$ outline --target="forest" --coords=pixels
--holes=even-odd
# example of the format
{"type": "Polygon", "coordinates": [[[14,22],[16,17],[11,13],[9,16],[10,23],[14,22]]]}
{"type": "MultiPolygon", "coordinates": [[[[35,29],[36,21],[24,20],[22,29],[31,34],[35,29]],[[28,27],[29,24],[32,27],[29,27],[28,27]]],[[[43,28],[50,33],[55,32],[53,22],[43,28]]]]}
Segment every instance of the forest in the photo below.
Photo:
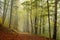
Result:
{"type": "Polygon", "coordinates": [[[16,31],[17,32],[22,32],[32,34],[46,37],[55,39],[56,40],[60,40],[60,21],[59,23],[60,19],[60,0],[0,0],[0,24],[2,24],[6,27],[10,29],[12,29],[16,31]]]}

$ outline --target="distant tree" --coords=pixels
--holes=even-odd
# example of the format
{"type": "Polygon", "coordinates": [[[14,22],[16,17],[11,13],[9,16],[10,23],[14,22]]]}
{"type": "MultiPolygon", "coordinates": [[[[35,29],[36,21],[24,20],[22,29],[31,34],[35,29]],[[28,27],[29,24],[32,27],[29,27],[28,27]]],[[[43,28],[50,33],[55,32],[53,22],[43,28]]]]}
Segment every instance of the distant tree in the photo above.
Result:
{"type": "Polygon", "coordinates": [[[45,21],[44,20],[44,15],[43,17],[43,35],[45,33],[45,29],[44,25],[45,21]]]}
{"type": "Polygon", "coordinates": [[[26,4],[27,9],[26,10],[27,15],[26,20],[26,31],[29,32],[29,8],[26,4]]]}
{"type": "MultiPolygon", "coordinates": [[[[3,24],[4,24],[6,17],[7,12],[9,4],[9,0],[7,1],[8,0],[4,0],[3,11],[3,19],[2,20],[3,24]]],[[[2,3],[3,3],[3,2],[2,1],[2,3]]]]}
{"type": "Polygon", "coordinates": [[[3,20],[2,23],[3,21],[3,25],[5,20],[6,14],[6,1],[8,0],[4,0],[4,4],[3,11],[3,20]]]}
{"type": "Polygon", "coordinates": [[[37,23],[37,19],[38,21],[37,16],[37,0],[35,0],[36,8],[35,19],[35,34],[37,34],[37,28],[38,30],[37,23]]]}
{"type": "Polygon", "coordinates": [[[39,32],[41,35],[41,15],[40,18],[40,25],[39,32]]]}
{"type": "Polygon", "coordinates": [[[15,8],[16,12],[14,17],[12,18],[16,18],[14,20],[14,29],[18,31],[18,6],[15,6],[15,8]]]}
{"type": "Polygon", "coordinates": [[[49,0],[47,0],[47,4],[48,14],[48,18],[49,30],[49,36],[51,39],[51,35],[50,26],[50,17],[49,6],[49,0]]]}
{"type": "Polygon", "coordinates": [[[35,17],[35,34],[37,34],[37,17],[35,17]]]}
{"type": "Polygon", "coordinates": [[[10,13],[10,17],[9,28],[11,28],[11,22],[12,16],[13,4],[13,0],[11,0],[11,6],[10,13]]]}
{"type": "Polygon", "coordinates": [[[31,33],[33,33],[33,28],[32,17],[31,18],[32,12],[32,0],[31,1],[31,5],[30,16],[31,28],[31,33]]]}
{"type": "Polygon", "coordinates": [[[3,2],[0,0],[0,14],[2,14],[3,8],[2,10],[3,5],[2,7],[3,2]]]}

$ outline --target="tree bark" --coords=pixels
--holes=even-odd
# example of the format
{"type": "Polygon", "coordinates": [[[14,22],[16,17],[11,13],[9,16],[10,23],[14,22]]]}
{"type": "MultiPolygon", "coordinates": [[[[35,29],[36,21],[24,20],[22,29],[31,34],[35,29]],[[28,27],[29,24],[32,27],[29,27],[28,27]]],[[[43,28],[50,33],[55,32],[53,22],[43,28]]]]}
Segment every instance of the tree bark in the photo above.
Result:
{"type": "Polygon", "coordinates": [[[35,20],[35,34],[37,34],[37,28],[38,30],[37,23],[37,0],[35,0],[36,4],[36,9],[35,20]]]}
{"type": "Polygon", "coordinates": [[[50,18],[49,7],[49,0],[47,0],[47,4],[48,14],[48,18],[49,30],[49,36],[51,39],[51,33],[50,28],[51,30],[50,25],[50,18]]]}
{"type": "Polygon", "coordinates": [[[40,32],[39,33],[41,34],[41,15],[40,18],[40,26],[39,30],[40,32]]]}
{"type": "Polygon", "coordinates": [[[32,0],[31,1],[31,8],[30,15],[31,27],[31,33],[33,33],[33,27],[32,18],[31,14],[32,16],[32,0]]]}
{"type": "Polygon", "coordinates": [[[42,17],[43,19],[43,35],[45,33],[44,22],[44,16],[42,17]]]}
{"type": "Polygon", "coordinates": [[[11,0],[11,5],[10,16],[9,28],[11,28],[11,24],[12,14],[13,4],[13,0],[11,0]]]}
{"type": "Polygon", "coordinates": [[[56,39],[57,35],[57,0],[55,0],[55,13],[54,17],[55,15],[54,22],[54,28],[53,39],[57,40],[56,39]]]}
{"type": "Polygon", "coordinates": [[[6,10],[5,11],[6,7],[6,0],[4,0],[4,4],[3,13],[3,17],[2,21],[3,19],[2,24],[4,24],[6,13],[5,14],[6,10]]]}

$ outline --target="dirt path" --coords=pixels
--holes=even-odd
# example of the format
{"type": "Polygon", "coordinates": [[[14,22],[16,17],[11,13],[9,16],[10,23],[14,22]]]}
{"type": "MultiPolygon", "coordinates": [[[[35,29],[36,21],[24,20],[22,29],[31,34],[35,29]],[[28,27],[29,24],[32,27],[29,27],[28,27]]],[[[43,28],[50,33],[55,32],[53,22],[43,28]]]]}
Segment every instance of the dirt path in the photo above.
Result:
{"type": "Polygon", "coordinates": [[[11,30],[6,29],[8,28],[0,27],[0,40],[53,40],[45,37],[35,35],[25,34],[19,33],[15,33],[11,32],[11,30]]]}

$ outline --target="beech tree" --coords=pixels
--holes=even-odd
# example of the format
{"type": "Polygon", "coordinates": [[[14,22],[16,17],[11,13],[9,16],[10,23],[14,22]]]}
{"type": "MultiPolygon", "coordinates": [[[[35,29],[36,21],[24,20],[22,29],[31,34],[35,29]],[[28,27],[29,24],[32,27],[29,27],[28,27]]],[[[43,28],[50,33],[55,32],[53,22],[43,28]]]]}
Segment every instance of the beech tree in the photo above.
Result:
{"type": "Polygon", "coordinates": [[[57,35],[56,37],[57,33],[57,0],[55,0],[55,9],[54,20],[54,28],[53,39],[55,39],[56,40],[57,35]]]}

